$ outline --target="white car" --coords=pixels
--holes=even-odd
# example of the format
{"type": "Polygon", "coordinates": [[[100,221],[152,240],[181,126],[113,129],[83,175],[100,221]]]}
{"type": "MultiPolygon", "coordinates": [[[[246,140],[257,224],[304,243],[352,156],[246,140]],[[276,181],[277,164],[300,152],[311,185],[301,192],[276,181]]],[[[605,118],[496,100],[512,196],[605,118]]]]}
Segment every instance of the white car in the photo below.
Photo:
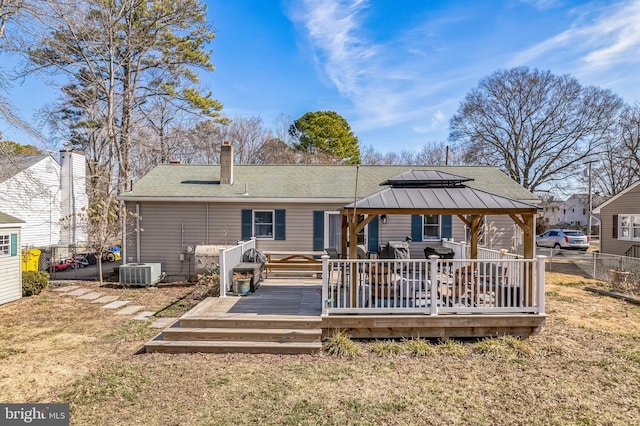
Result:
{"type": "Polygon", "coordinates": [[[559,229],[551,229],[540,235],[536,236],[536,245],[539,247],[562,248],[569,249],[576,249],[586,251],[589,247],[589,238],[582,232],[577,230],[559,229]]]}

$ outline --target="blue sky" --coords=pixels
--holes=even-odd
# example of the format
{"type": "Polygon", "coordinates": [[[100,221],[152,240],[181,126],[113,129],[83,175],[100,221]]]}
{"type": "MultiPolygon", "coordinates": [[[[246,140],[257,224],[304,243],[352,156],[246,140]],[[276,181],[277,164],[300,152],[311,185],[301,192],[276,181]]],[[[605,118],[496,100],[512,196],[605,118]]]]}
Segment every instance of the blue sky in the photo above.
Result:
{"type": "MultiPolygon", "coordinates": [[[[280,115],[297,118],[309,111],[332,110],[346,118],[363,146],[371,146],[382,152],[418,149],[424,145],[447,141],[449,121],[466,94],[483,78],[498,70],[519,66],[549,70],[555,74],[571,74],[583,84],[610,89],[631,104],[640,100],[640,0],[616,1],[513,0],[509,1],[361,0],[208,0],[208,17],[217,34],[212,44],[215,71],[202,77],[203,82],[223,104],[226,116],[261,116],[266,127],[271,127],[280,115]]],[[[32,122],[34,112],[54,98],[56,89],[30,79],[11,89],[11,100],[25,119],[32,122]]],[[[27,136],[0,123],[0,130],[5,136],[23,143],[33,143],[27,136]]]]}

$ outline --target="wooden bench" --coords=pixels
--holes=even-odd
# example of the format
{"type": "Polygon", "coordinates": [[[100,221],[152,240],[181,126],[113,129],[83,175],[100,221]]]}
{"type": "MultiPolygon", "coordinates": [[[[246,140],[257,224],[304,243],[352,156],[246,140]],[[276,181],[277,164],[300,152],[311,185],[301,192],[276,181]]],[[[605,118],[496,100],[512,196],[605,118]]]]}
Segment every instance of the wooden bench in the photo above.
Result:
{"type": "Polygon", "coordinates": [[[318,258],[315,257],[326,253],[324,252],[292,253],[272,252],[264,252],[267,256],[267,261],[265,265],[265,271],[267,275],[273,271],[303,272],[322,272],[322,261],[318,258]],[[276,259],[273,258],[278,255],[284,256],[276,259]]]}

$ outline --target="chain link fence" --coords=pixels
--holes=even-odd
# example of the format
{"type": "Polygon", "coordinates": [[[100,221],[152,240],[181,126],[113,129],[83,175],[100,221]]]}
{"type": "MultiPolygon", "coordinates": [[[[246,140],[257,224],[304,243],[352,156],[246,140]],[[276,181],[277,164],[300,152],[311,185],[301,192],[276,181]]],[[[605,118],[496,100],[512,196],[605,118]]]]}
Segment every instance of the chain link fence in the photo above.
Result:
{"type": "MultiPolygon", "coordinates": [[[[640,258],[629,257],[593,252],[564,258],[563,261],[571,263],[577,267],[587,276],[600,281],[607,282],[613,291],[619,292],[632,295],[640,295],[640,258]]],[[[554,258],[550,258],[547,262],[554,262],[554,258]]]]}

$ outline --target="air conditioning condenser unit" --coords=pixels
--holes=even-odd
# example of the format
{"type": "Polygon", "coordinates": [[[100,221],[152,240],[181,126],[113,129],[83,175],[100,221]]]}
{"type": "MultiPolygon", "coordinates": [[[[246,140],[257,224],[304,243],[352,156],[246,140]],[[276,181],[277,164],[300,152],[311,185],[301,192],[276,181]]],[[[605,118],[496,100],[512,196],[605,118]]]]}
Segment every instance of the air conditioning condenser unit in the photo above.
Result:
{"type": "Polygon", "coordinates": [[[154,285],[161,281],[164,278],[165,274],[161,272],[161,263],[128,263],[120,266],[119,271],[119,280],[121,285],[128,286],[149,286],[154,285]]]}

